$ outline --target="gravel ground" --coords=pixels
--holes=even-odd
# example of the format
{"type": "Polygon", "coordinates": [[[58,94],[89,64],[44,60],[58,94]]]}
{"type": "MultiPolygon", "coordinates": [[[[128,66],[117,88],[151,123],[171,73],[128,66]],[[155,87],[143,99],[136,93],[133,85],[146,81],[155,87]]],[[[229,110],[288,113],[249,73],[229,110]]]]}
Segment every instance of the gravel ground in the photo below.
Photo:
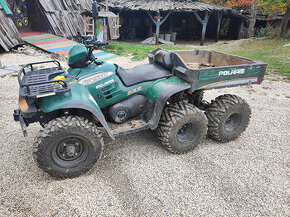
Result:
{"type": "MultiPolygon", "coordinates": [[[[120,137],[114,142],[105,134],[105,150],[102,159],[86,174],[78,178],[62,180],[53,179],[38,169],[31,156],[33,140],[40,128],[36,123],[28,127],[28,138],[23,138],[19,123],[14,122],[12,118],[13,109],[17,108],[18,94],[18,86],[16,77],[7,76],[0,79],[0,204],[0,216],[289,216],[289,201],[290,195],[289,181],[290,91],[290,84],[285,82],[275,82],[267,80],[261,85],[210,91],[206,92],[206,99],[210,100],[221,94],[228,93],[236,94],[246,99],[252,108],[252,117],[249,127],[237,140],[225,144],[221,144],[207,138],[193,151],[184,155],[172,155],[161,147],[150,131],[146,131],[120,137]]],[[[35,60],[40,58],[44,59],[49,57],[43,56],[29,56],[18,54],[0,54],[1,61],[5,64],[19,64],[35,60]]],[[[119,58],[114,61],[125,67],[131,67],[142,62],[133,62],[125,58],[119,58]]]]}

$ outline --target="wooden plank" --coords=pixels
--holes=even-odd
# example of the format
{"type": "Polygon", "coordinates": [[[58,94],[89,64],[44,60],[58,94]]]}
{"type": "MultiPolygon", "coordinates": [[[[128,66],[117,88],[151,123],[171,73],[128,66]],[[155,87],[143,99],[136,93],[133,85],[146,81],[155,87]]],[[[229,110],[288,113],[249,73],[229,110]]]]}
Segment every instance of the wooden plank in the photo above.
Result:
{"type": "Polygon", "coordinates": [[[56,36],[48,39],[35,40],[31,41],[28,42],[32,44],[33,43],[44,42],[56,40],[61,39],[63,38],[61,37],[56,36]]]}
{"type": "Polygon", "coordinates": [[[59,48],[67,47],[76,45],[78,43],[74,42],[68,42],[70,43],[55,44],[57,43],[46,45],[39,45],[38,47],[42,48],[46,50],[52,49],[59,48]]]}
{"type": "Polygon", "coordinates": [[[49,33],[45,34],[33,36],[29,36],[23,37],[22,38],[27,41],[34,40],[38,40],[48,38],[54,37],[55,36],[49,33]]]}
{"type": "Polygon", "coordinates": [[[45,34],[44,32],[24,32],[20,33],[21,37],[30,36],[34,35],[38,35],[45,34]]]}
{"type": "Polygon", "coordinates": [[[39,45],[50,44],[62,42],[66,42],[70,41],[70,40],[63,38],[62,39],[49,41],[40,42],[36,43],[32,43],[33,45],[38,46],[39,45]]]}
{"type": "Polygon", "coordinates": [[[0,39],[1,37],[0,45],[7,51],[18,44],[22,43],[23,42],[17,29],[12,20],[10,16],[6,16],[5,12],[2,10],[0,10],[0,39]]]}

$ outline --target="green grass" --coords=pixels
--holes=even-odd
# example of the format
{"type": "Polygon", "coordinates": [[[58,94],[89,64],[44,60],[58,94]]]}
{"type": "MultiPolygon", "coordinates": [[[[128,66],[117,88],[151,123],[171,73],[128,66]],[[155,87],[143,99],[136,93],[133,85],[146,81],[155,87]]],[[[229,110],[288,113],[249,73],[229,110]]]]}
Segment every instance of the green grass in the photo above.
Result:
{"type": "Polygon", "coordinates": [[[286,38],[276,38],[272,39],[268,38],[258,38],[251,41],[249,40],[245,41],[238,46],[224,46],[217,47],[219,46],[211,47],[214,49],[225,52],[248,58],[262,61],[268,63],[268,74],[270,73],[282,75],[290,77],[290,47],[283,47],[283,45],[290,43],[290,37],[286,38]]]}
{"type": "MultiPolygon", "coordinates": [[[[286,38],[258,38],[251,40],[247,40],[243,42],[236,41],[228,45],[216,45],[204,47],[204,49],[211,49],[237,55],[248,58],[262,61],[268,63],[268,73],[278,74],[290,77],[290,47],[283,47],[283,45],[290,43],[290,37],[286,38]]],[[[192,48],[185,46],[149,45],[145,45],[133,43],[119,42],[111,42],[109,46],[108,46],[105,51],[122,56],[132,56],[132,60],[136,61],[145,59],[150,51],[154,50],[160,47],[169,50],[179,50],[192,49],[192,48]]]]}
{"type": "Polygon", "coordinates": [[[110,42],[109,46],[106,47],[105,51],[121,56],[132,56],[132,60],[137,61],[145,59],[150,51],[154,50],[158,48],[162,48],[168,50],[178,50],[189,49],[188,47],[184,46],[180,46],[156,45],[146,45],[134,43],[121,42],[117,42],[113,41],[115,42],[110,42]]]}

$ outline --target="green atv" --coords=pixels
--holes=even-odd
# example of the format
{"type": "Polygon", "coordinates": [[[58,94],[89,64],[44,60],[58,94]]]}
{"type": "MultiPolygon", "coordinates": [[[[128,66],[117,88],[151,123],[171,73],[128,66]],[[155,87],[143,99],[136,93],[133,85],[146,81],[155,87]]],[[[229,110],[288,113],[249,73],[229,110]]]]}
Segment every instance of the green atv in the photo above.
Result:
{"type": "MultiPolygon", "coordinates": [[[[20,122],[25,136],[26,130],[30,123],[39,122],[42,127],[35,140],[33,155],[40,169],[55,177],[76,177],[89,170],[102,155],[103,147],[103,139],[100,127],[113,139],[120,135],[148,129],[154,130],[161,144],[172,153],[181,154],[193,150],[207,134],[212,138],[221,142],[226,142],[236,139],[246,128],[249,122],[251,111],[249,106],[244,100],[237,96],[228,94],[220,96],[210,103],[203,100],[203,90],[254,84],[260,84],[263,80],[266,67],[265,63],[209,50],[179,51],[169,51],[158,49],[149,53],[149,64],[141,65],[131,69],[124,69],[117,65],[96,60],[92,54],[94,49],[98,49],[107,44],[98,42],[91,38],[83,35],[86,45],[74,45],[69,54],[69,68],[66,72],[56,60],[37,63],[30,63],[22,68],[18,77],[20,87],[19,108],[14,111],[14,120],[20,122]],[[36,69],[35,64],[56,63],[55,67],[50,68],[36,69]]],[[[97,18],[97,7],[94,1],[93,14],[97,18]]]]}

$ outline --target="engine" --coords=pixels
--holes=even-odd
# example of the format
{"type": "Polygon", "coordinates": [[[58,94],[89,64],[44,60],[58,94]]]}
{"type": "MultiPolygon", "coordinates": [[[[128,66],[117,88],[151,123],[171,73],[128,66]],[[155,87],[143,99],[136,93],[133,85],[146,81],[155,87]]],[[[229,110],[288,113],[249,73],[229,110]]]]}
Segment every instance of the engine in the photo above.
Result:
{"type": "Polygon", "coordinates": [[[117,123],[123,123],[130,119],[140,116],[143,112],[145,108],[147,101],[148,101],[144,95],[137,95],[114,105],[109,109],[109,112],[112,119],[117,123]]]}

